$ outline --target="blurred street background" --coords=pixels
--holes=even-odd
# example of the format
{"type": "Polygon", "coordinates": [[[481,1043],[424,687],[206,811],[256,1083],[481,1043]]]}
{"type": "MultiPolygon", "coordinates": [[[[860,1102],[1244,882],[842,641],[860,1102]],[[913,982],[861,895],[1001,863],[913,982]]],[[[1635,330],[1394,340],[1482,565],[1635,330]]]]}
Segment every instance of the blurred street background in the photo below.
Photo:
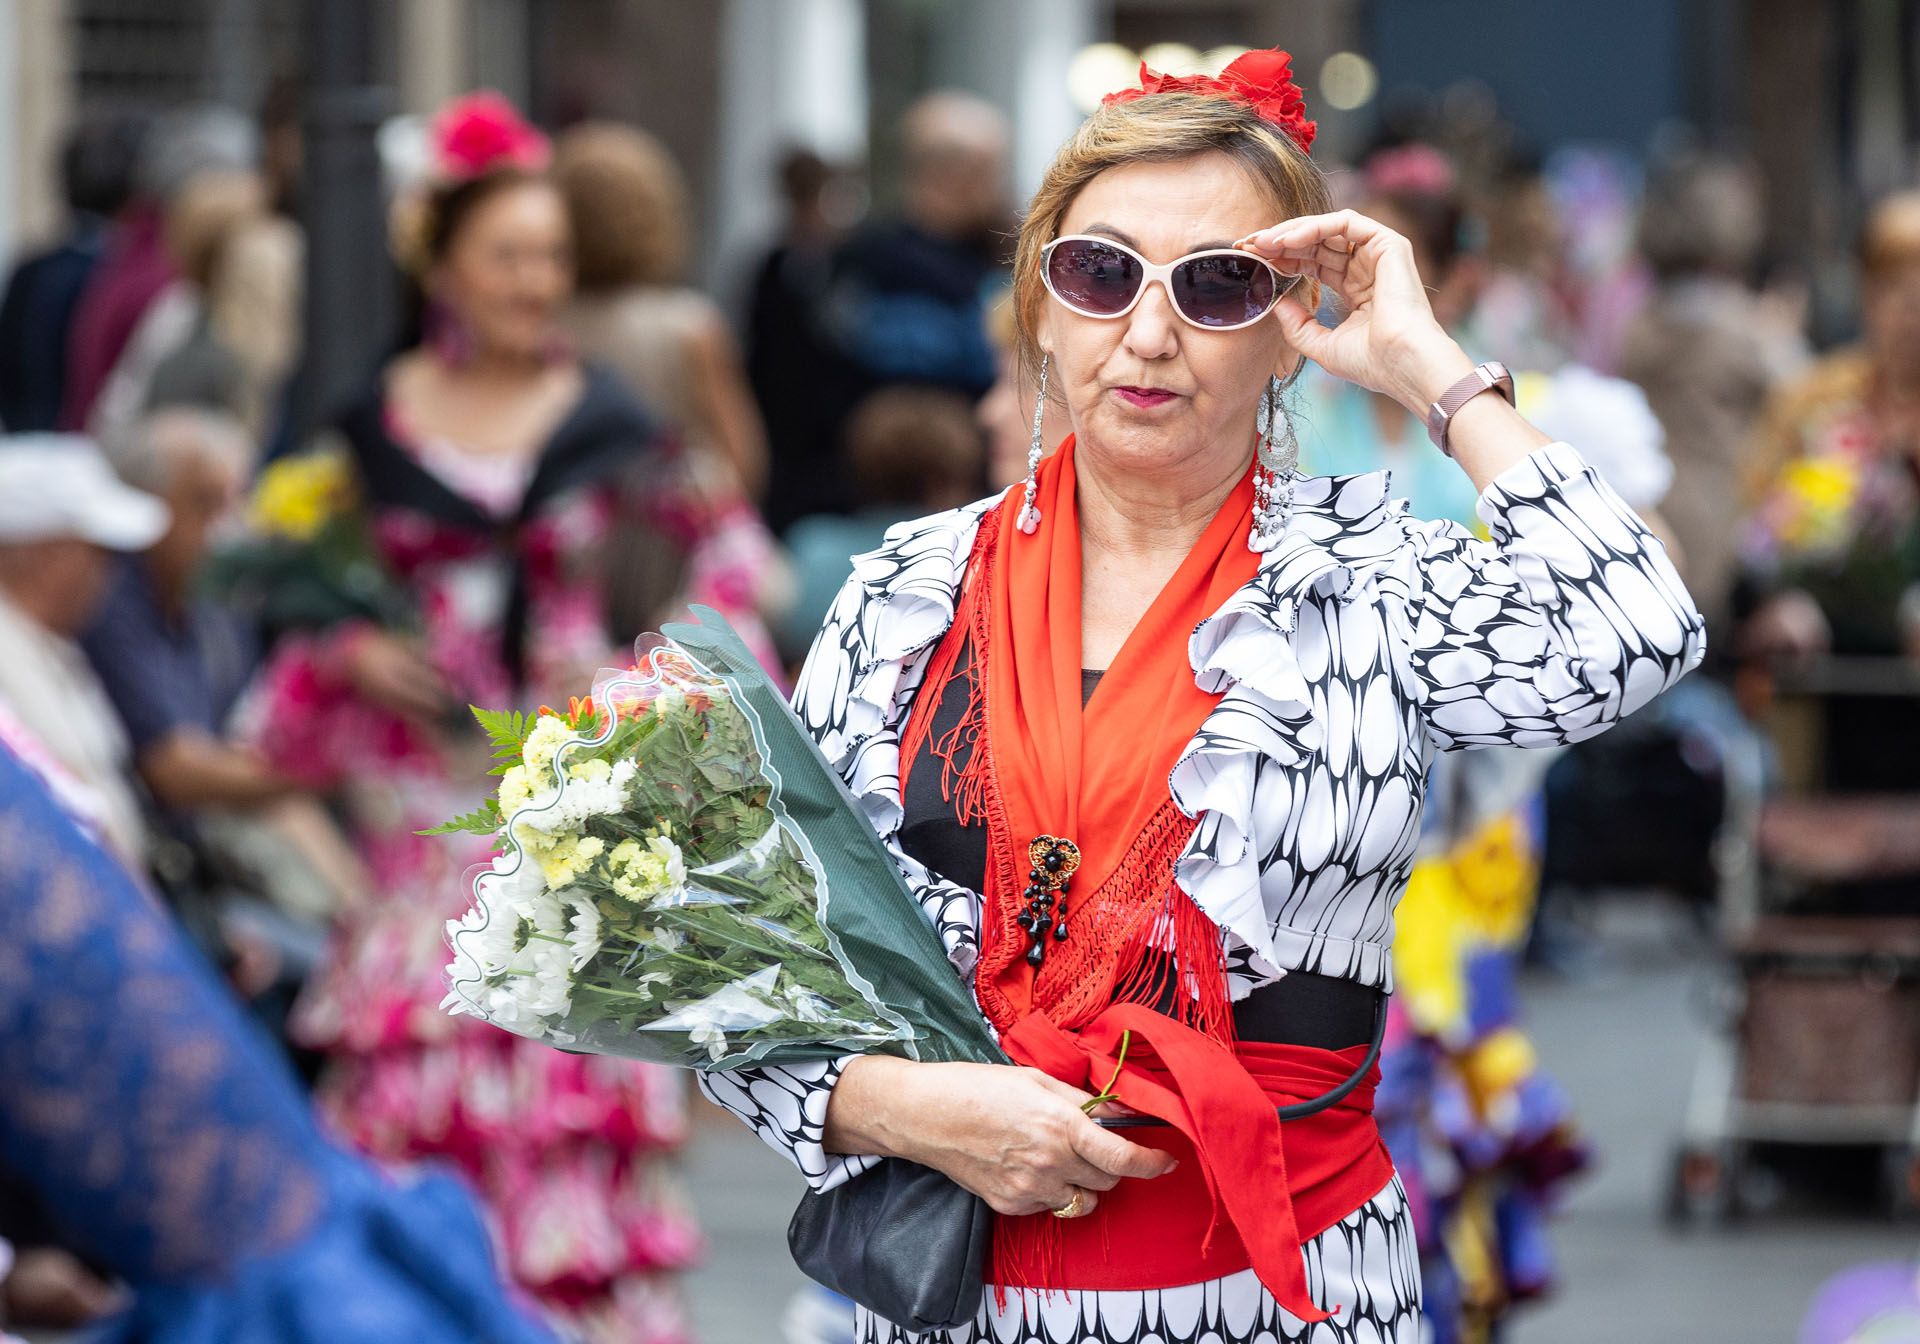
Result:
{"type": "MultiPolygon", "coordinates": [[[[1470,352],[1516,370],[1523,412],[1590,459],[1668,544],[1710,626],[1708,665],[1614,733],[1567,750],[1447,758],[1436,769],[1420,862],[1402,910],[1381,1122],[1416,1202],[1432,1344],[1920,1340],[1920,0],[85,0],[0,0],[0,756],[94,837],[100,869],[147,892],[234,1022],[197,1065],[142,1056],[121,1012],[63,993],[85,972],[49,877],[0,926],[0,1211],[0,1339],[73,1340],[137,1302],[152,1320],[234,1323],[168,1338],[306,1340],[329,1291],[392,1313],[386,1244],[312,1215],[305,1179],[345,1209],[360,1166],[261,1162],[223,1205],[193,1185],[228,1138],[163,1130],[154,1091],[265,1077],[312,1153],[311,1116],[358,1162],[451,1174],[488,1213],[487,1249],[519,1310],[586,1341],[814,1344],[849,1338],[846,1307],[806,1284],[784,1249],[799,1174],[676,1075],[555,1052],[442,1013],[444,934],[485,851],[416,834],[478,802],[490,781],[464,706],[562,704],[641,633],[699,603],[722,609],[776,677],[795,675],[834,592],[888,526],[1019,482],[1035,394],[1010,354],[1009,244],[1051,154],[1103,97],[1153,70],[1214,73],[1249,47],[1289,50],[1334,196],[1410,237],[1439,318],[1470,352]],[[78,1081],[124,1033],[137,1089],[78,1081]],[[36,1148],[26,1137],[53,1115],[85,1145],[36,1148]],[[163,1254],[192,1218],[208,1211],[187,1262],[163,1254]],[[251,1256],[275,1246],[272,1292],[251,1256]]],[[[1309,472],[1391,471],[1415,514],[1481,528],[1472,487],[1396,404],[1312,372],[1288,403],[1309,472]]],[[[442,1250],[473,1233],[454,1217],[414,1228],[442,1250]]],[[[0,824],[0,872],[40,848],[0,824]]]]}

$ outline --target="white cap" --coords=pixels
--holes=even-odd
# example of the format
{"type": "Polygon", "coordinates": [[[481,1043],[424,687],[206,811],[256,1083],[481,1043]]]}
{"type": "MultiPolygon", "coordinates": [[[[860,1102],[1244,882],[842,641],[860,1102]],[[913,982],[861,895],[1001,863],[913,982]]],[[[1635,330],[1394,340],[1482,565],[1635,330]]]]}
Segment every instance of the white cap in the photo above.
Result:
{"type": "Polygon", "coordinates": [[[73,536],[116,551],[141,551],[158,541],[168,528],[171,514],[163,500],[123,483],[93,441],[77,435],[29,434],[0,437],[0,545],[73,536]]]}

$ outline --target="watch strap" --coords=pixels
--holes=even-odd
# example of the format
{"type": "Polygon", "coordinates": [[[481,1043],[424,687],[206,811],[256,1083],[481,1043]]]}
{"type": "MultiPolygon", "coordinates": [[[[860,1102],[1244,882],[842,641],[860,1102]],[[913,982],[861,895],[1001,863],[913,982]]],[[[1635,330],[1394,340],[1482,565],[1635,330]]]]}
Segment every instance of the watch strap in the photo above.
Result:
{"type": "Polygon", "coordinates": [[[1489,390],[1496,391],[1511,404],[1515,403],[1513,376],[1503,363],[1491,361],[1480,364],[1444,391],[1438,400],[1431,404],[1427,417],[1427,430],[1432,441],[1448,458],[1453,456],[1449,441],[1450,422],[1457,411],[1471,399],[1489,390]]]}

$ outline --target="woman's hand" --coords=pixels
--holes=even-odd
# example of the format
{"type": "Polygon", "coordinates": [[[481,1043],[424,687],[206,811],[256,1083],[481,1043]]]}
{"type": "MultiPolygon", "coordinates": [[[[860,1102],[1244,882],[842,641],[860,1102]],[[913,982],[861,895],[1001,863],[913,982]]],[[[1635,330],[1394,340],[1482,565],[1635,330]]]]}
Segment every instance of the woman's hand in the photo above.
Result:
{"type": "Polygon", "coordinates": [[[919,1063],[882,1056],[864,1056],[849,1063],[834,1089],[827,1113],[825,1143],[829,1151],[901,1157],[939,1170],[1005,1215],[1026,1215],[1067,1208],[1079,1193],[1079,1214],[1092,1211],[1100,1191],[1110,1190],[1123,1178],[1153,1179],[1172,1169],[1175,1161],[1163,1152],[1134,1144],[1099,1126],[1080,1109],[1090,1095],[1034,1069],[1000,1065],[919,1063]]]}
{"type": "Polygon", "coordinates": [[[1347,315],[1336,327],[1325,327],[1298,299],[1284,298],[1275,310],[1291,345],[1333,375],[1390,396],[1423,420],[1431,402],[1473,367],[1472,362],[1435,319],[1408,240],[1369,217],[1347,210],[1297,218],[1248,236],[1235,245],[1270,260],[1281,272],[1319,281],[1339,294],[1347,315]]]}
{"type": "Polygon", "coordinates": [[[453,698],[440,673],[413,643],[385,630],[369,626],[352,634],[341,658],[347,679],[361,697],[422,727],[435,728],[444,725],[453,698]]]}

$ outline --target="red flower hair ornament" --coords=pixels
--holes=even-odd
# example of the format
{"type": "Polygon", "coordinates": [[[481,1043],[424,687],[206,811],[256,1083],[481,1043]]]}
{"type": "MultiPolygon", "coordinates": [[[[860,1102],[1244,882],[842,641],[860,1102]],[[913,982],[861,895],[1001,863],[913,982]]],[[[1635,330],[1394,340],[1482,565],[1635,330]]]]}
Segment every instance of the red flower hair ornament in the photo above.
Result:
{"type": "Polygon", "coordinates": [[[1117,91],[1104,97],[1102,105],[1128,102],[1155,94],[1182,93],[1229,98],[1252,108],[1261,118],[1285,134],[1305,153],[1310,153],[1318,124],[1306,118],[1303,93],[1292,77],[1289,52],[1276,49],[1247,51],[1226,66],[1218,76],[1203,75],[1175,76],[1153,72],[1143,61],[1140,72],[1140,87],[1117,91]]]}
{"type": "Polygon", "coordinates": [[[526,121],[507,98],[494,90],[481,90],[449,101],[434,118],[430,133],[435,175],[446,182],[466,181],[498,168],[513,168],[537,172],[547,167],[551,148],[545,135],[526,121]]]}

